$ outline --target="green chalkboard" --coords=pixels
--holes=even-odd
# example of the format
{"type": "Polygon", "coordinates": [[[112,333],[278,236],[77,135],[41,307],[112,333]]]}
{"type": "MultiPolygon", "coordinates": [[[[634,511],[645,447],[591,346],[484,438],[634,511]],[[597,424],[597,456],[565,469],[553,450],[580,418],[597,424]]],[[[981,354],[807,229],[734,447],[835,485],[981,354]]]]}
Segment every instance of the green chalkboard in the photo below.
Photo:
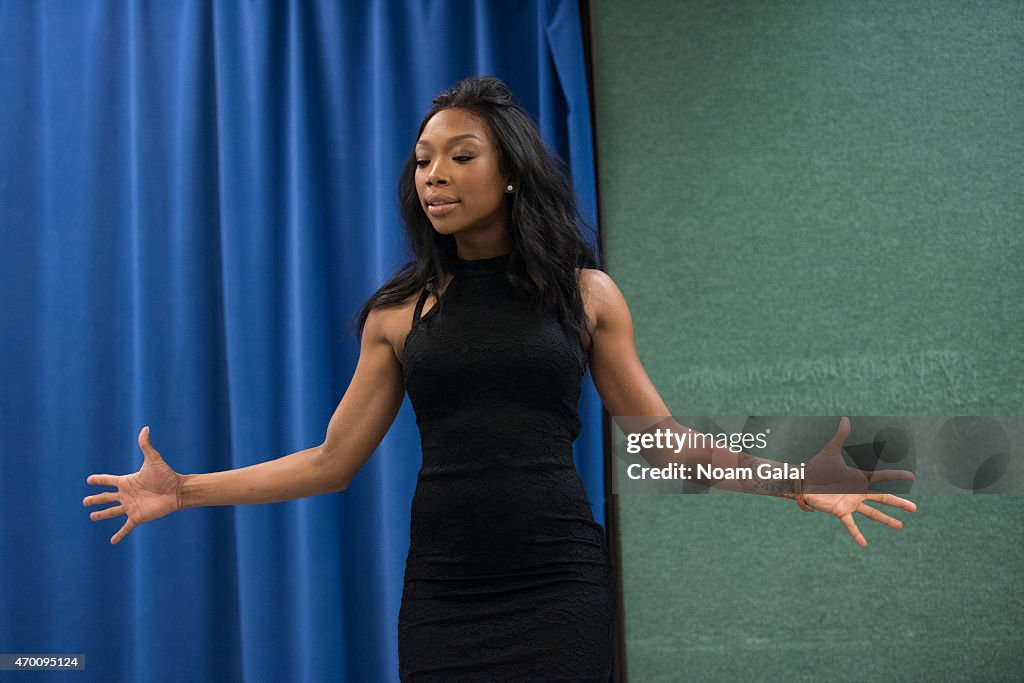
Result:
{"type": "MultiPolygon", "coordinates": [[[[814,2],[601,0],[590,3],[603,236],[607,268],[631,307],[639,356],[672,412],[678,415],[1020,415],[1024,408],[1024,3],[1014,0],[975,3],[947,0],[814,2]]],[[[834,517],[803,513],[790,501],[743,494],[618,496],[628,671],[631,681],[840,680],[1024,680],[1023,495],[914,495],[918,513],[894,513],[907,523],[900,532],[859,517],[869,545],[860,549],[834,517]]]]}

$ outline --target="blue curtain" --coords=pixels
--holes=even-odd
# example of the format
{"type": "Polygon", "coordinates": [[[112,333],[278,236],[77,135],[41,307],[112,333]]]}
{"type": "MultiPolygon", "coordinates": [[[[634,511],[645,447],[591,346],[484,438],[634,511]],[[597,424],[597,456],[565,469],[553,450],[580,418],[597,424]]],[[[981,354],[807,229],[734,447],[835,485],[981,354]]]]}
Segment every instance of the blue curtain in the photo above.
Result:
{"type": "MultiPolygon", "coordinates": [[[[547,143],[569,163],[584,214],[595,219],[594,173],[580,19],[576,0],[525,0],[517,2],[152,2],[0,1],[0,232],[1,361],[0,424],[0,653],[85,653],[89,680],[396,681],[397,620],[413,490],[420,461],[418,433],[408,401],[383,443],[346,492],[272,505],[191,509],[143,526],[116,547],[107,542],[126,517],[92,523],[81,498],[105,489],[85,485],[89,473],[128,474],[142,465],[135,437],[149,423],[155,448],[182,474],[225,470],[261,462],[318,444],[355,368],[358,347],[350,323],[359,306],[406,258],[393,197],[397,174],[433,95],[466,75],[486,73],[504,78],[538,120],[547,143]]],[[[585,427],[575,454],[598,520],[603,523],[600,405],[588,377],[580,409],[585,427]]]]}

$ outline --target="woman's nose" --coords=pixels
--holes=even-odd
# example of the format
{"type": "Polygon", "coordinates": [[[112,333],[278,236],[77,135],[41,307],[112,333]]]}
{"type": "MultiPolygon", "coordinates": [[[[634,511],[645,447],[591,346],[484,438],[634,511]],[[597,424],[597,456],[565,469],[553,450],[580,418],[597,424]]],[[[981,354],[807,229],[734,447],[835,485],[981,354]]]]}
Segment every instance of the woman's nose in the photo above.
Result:
{"type": "Polygon", "coordinates": [[[427,177],[427,185],[443,185],[447,183],[447,178],[442,169],[439,163],[432,165],[427,177]]]}

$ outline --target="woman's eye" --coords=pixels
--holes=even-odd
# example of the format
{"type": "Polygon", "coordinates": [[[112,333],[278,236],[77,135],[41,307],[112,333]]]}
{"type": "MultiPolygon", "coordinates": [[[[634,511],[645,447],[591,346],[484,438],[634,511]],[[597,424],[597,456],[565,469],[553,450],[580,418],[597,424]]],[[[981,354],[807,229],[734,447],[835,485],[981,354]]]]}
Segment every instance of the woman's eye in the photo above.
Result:
{"type": "Polygon", "coordinates": [[[453,157],[453,160],[460,163],[465,163],[473,159],[473,156],[465,155],[460,155],[453,157]]]}
{"type": "Polygon", "coordinates": [[[416,162],[416,166],[420,168],[424,168],[429,162],[429,160],[417,160],[416,162]]]}

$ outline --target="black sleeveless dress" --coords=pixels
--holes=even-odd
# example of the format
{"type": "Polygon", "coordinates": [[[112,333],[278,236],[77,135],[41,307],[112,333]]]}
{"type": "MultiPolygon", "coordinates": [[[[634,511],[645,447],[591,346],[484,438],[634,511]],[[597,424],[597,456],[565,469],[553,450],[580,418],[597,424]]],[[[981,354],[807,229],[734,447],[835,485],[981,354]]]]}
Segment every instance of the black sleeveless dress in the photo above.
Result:
{"type": "Polygon", "coordinates": [[[509,255],[479,260],[459,260],[440,307],[436,304],[420,319],[425,293],[418,301],[404,352],[404,378],[421,434],[422,462],[412,506],[410,543],[399,620],[399,659],[401,681],[608,681],[611,672],[617,598],[608,548],[602,527],[596,523],[572,457],[572,445],[581,428],[576,408],[586,357],[578,334],[562,325],[554,314],[540,317],[512,288],[504,275],[509,255]]]}

